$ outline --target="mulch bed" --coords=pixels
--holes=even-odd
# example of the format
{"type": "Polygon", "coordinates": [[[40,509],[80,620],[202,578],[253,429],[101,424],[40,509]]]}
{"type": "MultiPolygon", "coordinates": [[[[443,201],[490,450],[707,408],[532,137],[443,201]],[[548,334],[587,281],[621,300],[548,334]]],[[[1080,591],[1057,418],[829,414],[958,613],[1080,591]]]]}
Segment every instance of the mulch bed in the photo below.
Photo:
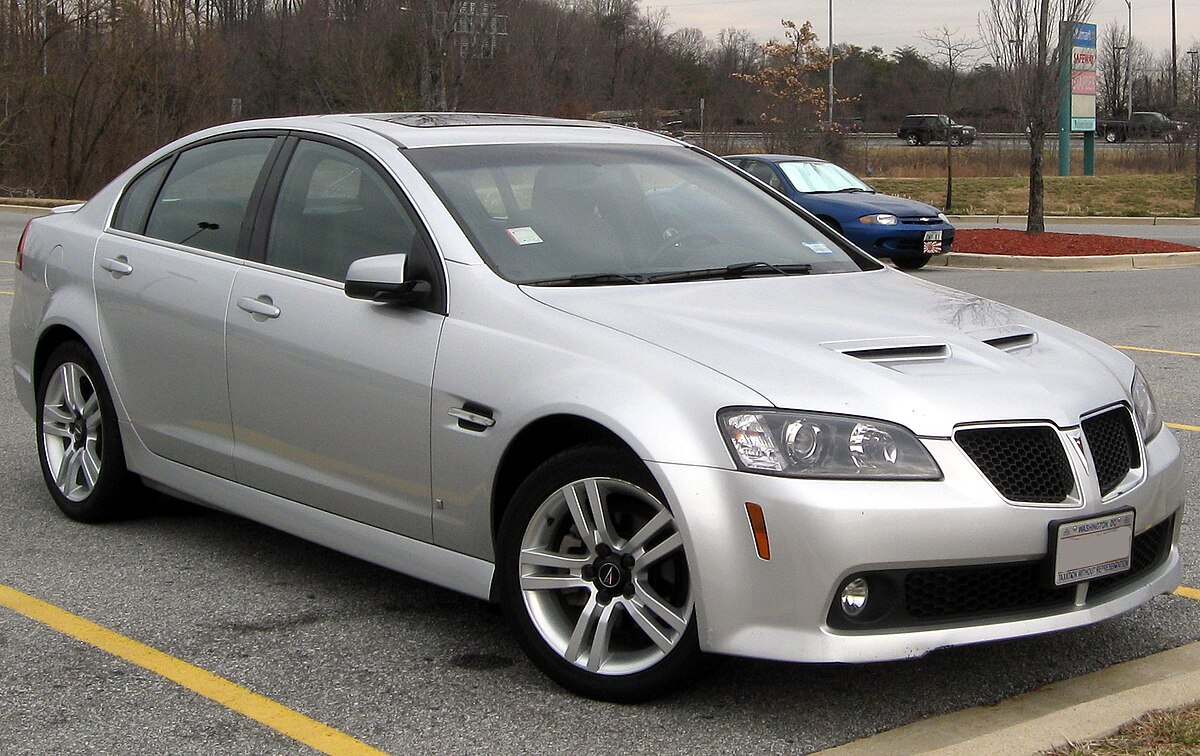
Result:
{"type": "Polygon", "coordinates": [[[1001,255],[1067,257],[1195,251],[1195,247],[1164,241],[1092,234],[1045,233],[1036,235],[1013,229],[957,229],[953,243],[953,252],[1001,255]]]}

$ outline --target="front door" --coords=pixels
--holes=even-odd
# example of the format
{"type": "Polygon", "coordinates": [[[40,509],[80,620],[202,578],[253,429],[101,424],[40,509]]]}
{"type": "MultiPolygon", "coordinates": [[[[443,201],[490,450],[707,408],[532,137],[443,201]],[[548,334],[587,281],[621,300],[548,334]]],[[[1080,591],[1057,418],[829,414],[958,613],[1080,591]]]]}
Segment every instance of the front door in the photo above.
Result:
{"type": "Polygon", "coordinates": [[[444,315],[422,309],[377,304],[348,298],[342,289],[347,265],[356,258],[423,249],[413,217],[382,170],[365,156],[326,142],[299,140],[285,172],[269,222],[269,233],[261,263],[250,262],[236,275],[227,313],[227,349],[237,477],[242,484],[359,521],[426,541],[431,539],[430,408],[434,360],[444,315]]]}

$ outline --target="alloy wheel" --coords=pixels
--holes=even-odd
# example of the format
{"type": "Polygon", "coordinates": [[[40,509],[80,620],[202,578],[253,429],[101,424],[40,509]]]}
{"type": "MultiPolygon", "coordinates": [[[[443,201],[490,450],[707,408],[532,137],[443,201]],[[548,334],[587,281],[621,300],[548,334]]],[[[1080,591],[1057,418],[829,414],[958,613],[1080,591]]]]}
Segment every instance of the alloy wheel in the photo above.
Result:
{"type": "Polygon", "coordinates": [[[103,449],[103,427],[100,397],[90,377],[83,367],[73,362],[65,362],[58,366],[48,383],[43,400],[41,430],[47,465],[55,485],[64,497],[73,502],[83,501],[91,494],[100,478],[103,449]]]}
{"type": "Polygon", "coordinates": [[[545,642],[563,659],[581,669],[603,675],[630,675],[653,667],[672,651],[686,632],[693,609],[692,589],[681,535],[674,516],[659,499],[633,484],[613,478],[589,477],[564,485],[545,499],[525,527],[518,558],[520,592],[530,620],[545,642]]]}

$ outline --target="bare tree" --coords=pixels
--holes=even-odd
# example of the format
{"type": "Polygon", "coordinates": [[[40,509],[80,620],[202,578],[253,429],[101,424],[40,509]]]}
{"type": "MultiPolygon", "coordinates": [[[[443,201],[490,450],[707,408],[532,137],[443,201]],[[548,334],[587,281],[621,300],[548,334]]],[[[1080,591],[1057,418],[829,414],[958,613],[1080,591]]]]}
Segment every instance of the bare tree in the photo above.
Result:
{"type": "Polygon", "coordinates": [[[1030,152],[1027,233],[1044,233],[1044,135],[1054,127],[1061,66],[1065,56],[1070,54],[1071,38],[1068,30],[1089,17],[1095,0],[990,0],[990,5],[980,18],[981,36],[988,50],[999,64],[1014,71],[1014,84],[1009,93],[1011,103],[1027,130],[1030,152]]]}
{"type": "MultiPolygon", "coordinates": [[[[965,66],[974,62],[976,54],[983,48],[978,40],[960,37],[958,30],[952,30],[944,26],[934,32],[922,32],[921,37],[931,48],[931,58],[938,66],[938,75],[941,81],[941,96],[943,112],[952,119],[958,114],[960,86],[965,66]]],[[[949,211],[953,210],[953,152],[952,139],[946,138],[946,195],[944,210],[949,211]]]]}

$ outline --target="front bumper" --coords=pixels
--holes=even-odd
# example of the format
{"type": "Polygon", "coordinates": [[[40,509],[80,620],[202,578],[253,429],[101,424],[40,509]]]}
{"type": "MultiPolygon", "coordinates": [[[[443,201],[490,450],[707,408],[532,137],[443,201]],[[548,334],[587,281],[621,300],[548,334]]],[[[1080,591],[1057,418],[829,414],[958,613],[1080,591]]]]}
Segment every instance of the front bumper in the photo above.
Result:
{"type": "Polygon", "coordinates": [[[1085,625],[1120,614],[1178,586],[1181,572],[1178,544],[1184,497],[1179,446],[1166,429],[1146,449],[1146,476],[1137,487],[1103,502],[1070,508],[1014,505],[1004,501],[950,440],[925,441],[945,473],[945,480],[925,482],[795,480],[711,468],[651,463],[651,468],[678,513],[696,588],[696,609],[702,647],[711,652],[797,662],[867,662],[917,657],[942,647],[1026,636],[1085,625]],[[829,626],[829,611],[843,580],[859,572],[1026,562],[1046,557],[1050,521],[1094,515],[1129,507],[1135,509],[1138,535],[1177,514],[1164,557],[1139,577],[1078,605],[1045,607],[915,626],[840,631],[829,626]],[[771,546],[771,561],[759,559],[744,506],[749,500],[763,507],[771,546]]]}
{"type": "Polygon", "coordinates": [[[842,231],[845,235],[866,251],[877,257],[891,258],[902,257],[917,257],[924,254],[923,246],[926,231],[942,231],[941,253],[947,253],[951,251],[955,230],[953,226],[944,223],[934,224],[925,224],[909,222],[902,218],[899,224],[892,226],[881,226],[856,223],[847,225],[842,231]]]}

